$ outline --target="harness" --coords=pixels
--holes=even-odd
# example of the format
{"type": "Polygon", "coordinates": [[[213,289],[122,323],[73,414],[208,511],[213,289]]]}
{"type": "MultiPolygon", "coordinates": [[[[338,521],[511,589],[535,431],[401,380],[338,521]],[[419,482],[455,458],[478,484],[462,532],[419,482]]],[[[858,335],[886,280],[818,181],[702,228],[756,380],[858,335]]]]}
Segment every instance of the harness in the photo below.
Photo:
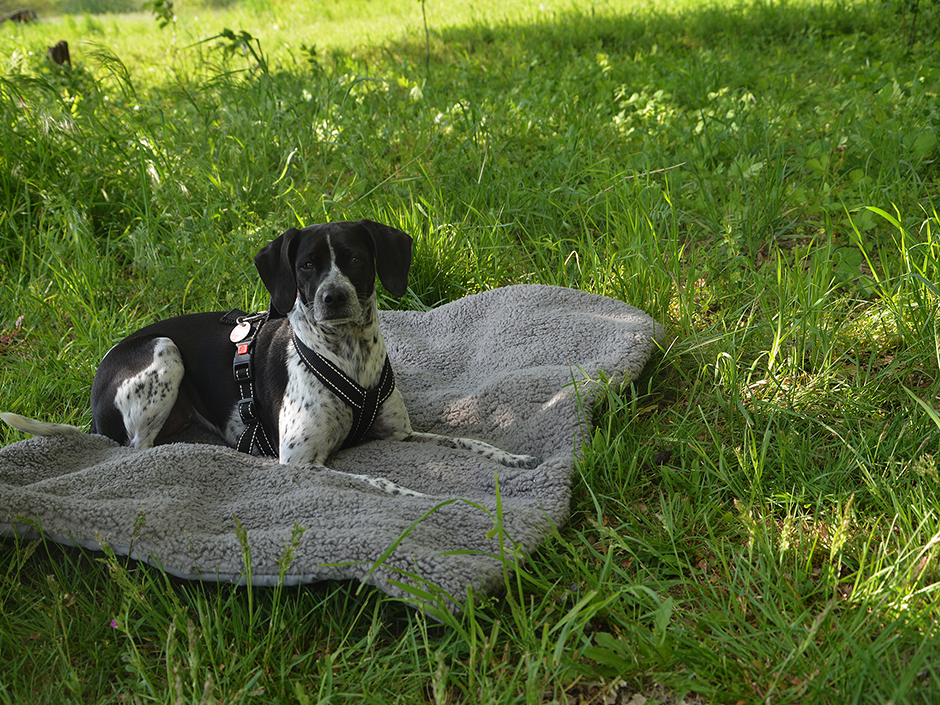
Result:
{"type": "Polygon", "coordinates": [[[236,324],[229,336],[236,348],[233,364],[233,373],[239,392],[238,410],[241,419],[246,425],[244,430],[236,440],[235,447],[237,451],[251,455],[256,447],[262,456],[277,457],[278,452],[267,427],[256,417],[253,356],[256,339],[261,329],[268,319],[268,313],[246,314],[236,309],[231,311],[222,318],[223,323],[236,324]]]}
{"type": "Polygon", "coordinates": [[[327,359],[309,348],[294,333],[292,337],[293,343],[306,367],[335,395],[345,402],[353,412],[353,424],[341,448],[347,448],[359,442],[369,430],[374,422],[379,406],[387,400],[394,390],[394,376],[388,355],[386,356],[379,384],[371,389],[366,389],[354,381],[327,359]]]}
{"type": "MultiPolygon", "coordinates": [[[[238,415],[247,426],[236,441],[236,450],[250,455],[256,447],[263,456],[278,457],[278,452],[269,430],[257,417],[255,410],[253,355],[256,339],[269,317],[267,312],[249,315],[236,309],[224,315],[221,322],[234,325],[230,338],[236,347],[233,363],[233,374],[239,389],[238,415]]],[[[305,345],[294,332],[292,341],[303,363],[329,390],[350,408],[353,414],[353,424],[340,448],[345,449],[361,441],[373,424],[379,408],[394,391],[394,374],[387,354],[378,386],[370,389],[362,387],[331,362],[305,345]]]]}

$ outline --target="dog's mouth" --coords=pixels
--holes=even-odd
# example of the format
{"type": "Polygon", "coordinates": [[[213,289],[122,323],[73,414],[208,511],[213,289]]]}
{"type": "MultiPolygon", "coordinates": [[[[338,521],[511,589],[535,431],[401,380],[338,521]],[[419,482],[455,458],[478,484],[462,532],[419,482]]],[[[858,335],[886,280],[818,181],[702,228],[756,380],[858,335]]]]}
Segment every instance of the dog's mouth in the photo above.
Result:
{"type": "Polygon", "coordinates": [[[351,324],[358,324],[362,322],[362,314],[365,309],[362,301],[358,299],[353,299],[341,306],[331,307],[320,304],[299,302],[296,308],[299,316],[307,325],[316,326],[336,327],[351,324]]]}
{"type": "Polygon", "coordinates": [[[359,323],[362,317],[363,308],[361,302],[356,298],[352,298],[342,305],[334,306],[321,305],[313,307],[313,313],[317,322],[322,325],[335,326],[355,323],[359,323]]]}
{"type": "Polygon", "coordinates": [[[346,315],[337,314],[335,315],[328,315],[320,318],[316,321],[319,325],[332,326],[337,326],[349,324],[357,321],[358,320],[346,315]]]}

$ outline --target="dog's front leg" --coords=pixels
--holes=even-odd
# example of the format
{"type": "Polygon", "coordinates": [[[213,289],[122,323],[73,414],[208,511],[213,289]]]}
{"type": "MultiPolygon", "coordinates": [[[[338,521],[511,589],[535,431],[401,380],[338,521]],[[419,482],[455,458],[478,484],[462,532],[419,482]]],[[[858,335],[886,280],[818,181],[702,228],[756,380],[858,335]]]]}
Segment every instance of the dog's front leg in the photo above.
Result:
{"type": "Polygon", "coordinates": [[[373,431],[377,437],[412,442],[433,443],[442,446],[470,451],[508,467],[517,468],[536,468],[540,462],[535,456],[510,453],[483,441],[467,438],[456,438],[438,434],[414,431],[411,426],[409,416],[399,389],[395,389],[390,397],[382,406],[373,426],[373,431]]]}
{"type": "Polygon", "coordinates": [[[409,438],[413,433],[408,412],[399,389],[396,387],[388,398],[379,408],[368,435],[372,438],[383,439],[387,438],[401,441],[409,438]]]}
{"type": "Polygon", "coordinates": [[[352,415],[348,408],[334,397],[324,393],[305,398],[297,398],[287,395],[281,408],[279,416],[278,438],[279,462],[283,464],[300,465],[312,463],[324,465],[327,459],[342,443],[352,424],[352,415]]]}
{"type": "Polygon", "coordinates": [[[521,454],[514,454],[503,450],[491,444],[476,439],[466,438],[459,438],[430,433],[413,431],[410,435],[403,439],[407,441],[434,443],[442,446],[470,451],[507,467],[514,468],[536,468],[540,463],[539,459],[533,456],[521,454]]]}

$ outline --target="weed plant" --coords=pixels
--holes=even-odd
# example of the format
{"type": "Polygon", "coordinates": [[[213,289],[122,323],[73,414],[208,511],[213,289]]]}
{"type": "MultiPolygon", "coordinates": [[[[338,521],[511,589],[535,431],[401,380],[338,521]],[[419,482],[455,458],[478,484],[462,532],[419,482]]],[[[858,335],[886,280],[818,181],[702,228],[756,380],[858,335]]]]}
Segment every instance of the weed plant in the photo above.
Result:
{"type": "MultiPolygon", "coordinates": [[[[571,518],[495,596],[436,618],[373,590],[342,582],[269,590],[181,583],[152,568],[105,554],[9,538],[0,543],[0,702],[630,703],[631,693],[668,703],[936,703],[940,698],[938,442],[940,255],[937,212],[940,85],[936,38],[921,27],[914,45],[889,8],[863,2],[596,3],[467,5],[448,13],[439,3],[293,4],[248,0],[227,8],[175,5],[175,19],[162,31],[151,16],[61,16],[27,26],[0,25],[0,397],[5,410],[86,426],[88,392],[97,362],[114,342],[148,321],[180,313],[267,305],[250,258],[265,242],[289,227],[332,219],[374,218],[404,229],[416,238],[414,274],[405,300],[380,305],[423,309],[501,285],[530,282],[569,286],[628,301],[664,322],[669,343],[638,381],[605,389],[574,476],[571,518]],[[72,66],[50,65],[44,49],[65,37],[72,47],[72,66]]],[[[0,444],[23,438],[2,427],[0,444]]]]}

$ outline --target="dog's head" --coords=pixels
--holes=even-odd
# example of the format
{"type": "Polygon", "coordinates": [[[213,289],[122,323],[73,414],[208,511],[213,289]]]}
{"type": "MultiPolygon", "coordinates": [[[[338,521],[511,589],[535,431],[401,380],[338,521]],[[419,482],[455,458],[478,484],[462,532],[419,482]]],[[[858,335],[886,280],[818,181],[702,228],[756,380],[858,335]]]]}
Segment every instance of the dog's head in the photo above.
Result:
{"type": "Polygon", "coordinates": [[[406,291],[411,259],[412,238],[400,230],[364,219],[357,222],[335,222],[289,230],[263,248],[254,259],[264,285],[271,294],[271,316],[286,316],[298,300],[313,316],[315,322],[339,324],[358,319],[363,305],[374,293],[376,274],[390,295],[401,297],[406,291]]]}

